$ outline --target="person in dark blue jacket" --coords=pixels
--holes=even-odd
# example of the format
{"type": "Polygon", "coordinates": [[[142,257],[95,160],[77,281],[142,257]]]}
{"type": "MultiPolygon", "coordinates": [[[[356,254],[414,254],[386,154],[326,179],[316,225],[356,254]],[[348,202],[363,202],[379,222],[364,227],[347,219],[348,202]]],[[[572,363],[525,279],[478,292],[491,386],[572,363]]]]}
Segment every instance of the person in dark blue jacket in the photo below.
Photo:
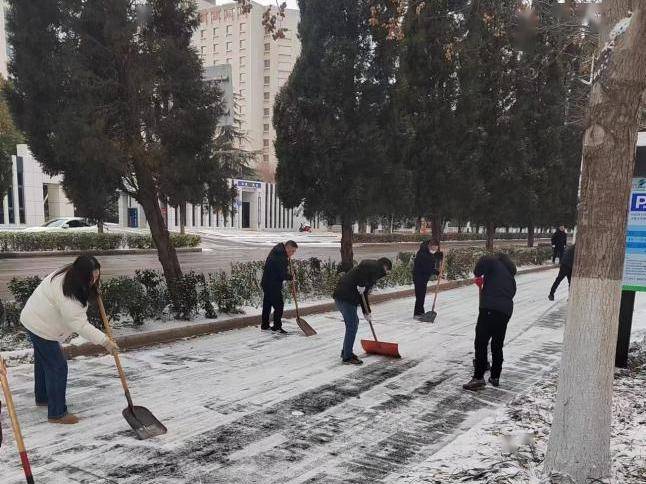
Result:
{"type": "Polygon", "coordinates": [[[574,245],[568,247],[564,250],[562,258],[560,260],[560,265],[559,272],[551,288],[548,298],[550,301],[554,301],[555,292],[565,277],[568,281],[569,286],[571,282],[572,271],[574,263],[575,249],[575,245],[574,245]]]}
{"type": "Polygon", "coordinates": [[[434,241],[427,240],[422,242],[414,260],[413,271],[413,280],[415,287],[415,299],[414,316],[418,317],[425,314],[424,304],[427,291],[427,285],[432,275],[439,275],[439,271],[443,258],[443,254],[440,250],[440,246],[439,241],[433,240],[434,241]]]}
{"type": "Polygon", "coordinates": [[[506,254],[484,255],[478,261],[474,270],[476,281],[481,287],[480,292],[479,313],[474,344],[475,350],[475,365],[473,378],[462,387],[468,390],[476,390],[487,386],[483,376],[487,370],[487,348],[491,339],[492,361],[489,382],[494,386],[498,387],[503,361],[503,348],[507,325],[513,313],[513,299],[516,293],[516,266],[506,254]]]}
{"type": "Polygon", "coordinates": [[[273,306],[274,313],[272,330],[281,333],[287,333],[282,328],[282,317],[284,306],[284,302],[282,293],[283,281],[292,281],[292,277],[289,267],[289,260],[295,253],[298,247],[297,243],[291,240],[284,243],[279,243],[273,248],[267,257],[262,276],[261,285],[264,294],[261,327],[262,330],[270,330],[269,320],[270,314],[273,306]]]}

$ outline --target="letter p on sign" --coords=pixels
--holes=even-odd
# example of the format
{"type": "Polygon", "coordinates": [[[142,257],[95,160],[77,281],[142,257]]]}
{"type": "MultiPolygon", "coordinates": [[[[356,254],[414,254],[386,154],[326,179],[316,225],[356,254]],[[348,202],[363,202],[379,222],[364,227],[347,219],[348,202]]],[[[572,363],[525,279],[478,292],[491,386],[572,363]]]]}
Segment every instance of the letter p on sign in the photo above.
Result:
{"type": "Polygon", "coordinates": [[[631,201],[631,211],[643,212],[642,211],[646,212],[646,193],[633,193],[631,201]]]}

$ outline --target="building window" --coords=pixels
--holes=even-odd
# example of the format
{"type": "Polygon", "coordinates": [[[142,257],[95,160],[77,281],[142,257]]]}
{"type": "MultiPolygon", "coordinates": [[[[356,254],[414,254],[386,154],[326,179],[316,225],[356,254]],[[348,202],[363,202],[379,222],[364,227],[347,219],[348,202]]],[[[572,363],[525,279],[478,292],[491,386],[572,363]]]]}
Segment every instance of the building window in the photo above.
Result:
{"type": "Polygon", "coordinates": [[[227,58],[226,60],[226,64],[232,65],[232,60],[231,58],[227,58]]]}
{"type": "Polygon", "coordinates": [[[266,68],[266,69],[270,67],[270,60],[266,59],[265,61],[264,59],[264,68],[266,68]]]}
{"type": "Polygon", "coordinates": [[[270,76],[264,76],[264,85],[269,85],[270,83],[270,76]]]}
{"type": "Polygon", "coordinates": [[[217,44],[213,44],[213,52],[216,53],[217,53],[217,44]]]}
{"type": "Polygon", "coordinates": [[[263,142],[263,147],[269,147],[269,139],[264,139],[263,142]]]}
{"type": "Polygon", "coordinates": [[[14,187],[10,188],[7,195],[8,199],[8,206],[9,224],[14,224],[15,222],[15,214],[14,207],[15,209],[14,200],[13,188],[14,187]]]}
{"type": "Polygon", "coordinates": [[[264,51],[266,52],[270,52],[270,45],[272,44],[268,43],[265,43],[264,46],[264,51]]]}
{"type": "Polygon", "coordinates": [[[227,25],[226,28],[226,35],[231,35],[232,33],[232,25],[227,25]]]}
{"type": "Polygon", "coordinates": [[[263,131],[266,133],[270,132],[269,131],[269,124],[265,123],[263,126],[263,131]]]}
{"type": "Polygon", "coordinates": [[[19,224],[25,224],[25,205],[24,184],[24,180],[23,159],[20,155],[16,157],[17,173],[18,202],[19,204],[19,224]]]}
{"type": "Polygon", "coordinates": [[[241,83],[247,82],[246,81],[246,74],[244,73],[240,73],[239,78],[241,83]]]}
{"type": "Polygon", "coordinates": [[[268,108],[264,108],[264,115],[265,117],[269,117],[270,115],[270,109],[268,108]]]}
{"type": "Polygon", "coordinates": [[[213,63],[214,66],[218,64],[218,62],[216,58],[215,60],[214,58],[213,63]]]}
{"type": "Polygon", "coordinates": [[[205,34],[206,30],[201,30],[201,39],[205,39],[205,34]]]}
{"type": "Polygon", "coordinates": [[[263,162],[268,163],[269,161],[269,155],[263,155],[263,162]]]}
{"type": "Polygon", "coordinates": [[[240,32],[246,32],[246,23],[240,23],[240,32]]]}
{"type": "Polygon", "coordinates": [[[246,58],[245,56],[241,56],[239,60],[240,64],[238,64],[242,67],[246,66],[246,58]]]}
{"type": "Polygon", "coordinates": [[[268,92],[264,92],[264,100],[268,101],[270,98],[270,93],[268,92]]]}
{"type": "Polygon", "coordinates": [[[241,39],[239,43],[240,45],[240,49],[245,49],[246,47],[246,42],[243,38],[242,41],[241,39]]]}
{"type": "Polygon", "coordinates": [[[241,101],[244,102],[246,101],[247,91],[246,89],[241,89],[240,92],[241,101]]]}
{"type": "Polygon", "coordinates": [[[213,35],[214,37],[218,37],[218,29],[219,28],[215,27],[213,29],[213,35]]]}
{"type": "Polygon", "coordinates": [[[226,42],[226,50],[227,52],[231,52],[232,48],[232,42],[226,42]]]}

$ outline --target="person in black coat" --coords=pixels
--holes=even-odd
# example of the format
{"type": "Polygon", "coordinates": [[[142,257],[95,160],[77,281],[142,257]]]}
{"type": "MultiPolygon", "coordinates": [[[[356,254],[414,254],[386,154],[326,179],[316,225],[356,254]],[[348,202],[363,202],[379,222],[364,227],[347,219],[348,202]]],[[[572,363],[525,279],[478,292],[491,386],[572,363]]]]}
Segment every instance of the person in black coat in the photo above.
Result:
{"type": "Polygon", "coordinates": [[[563,256],[564,250],[567,244],[567,234],[563,225],[561,225],[554,233],[551,238],[551,243],[553,250],[553,254],[552,263],[555,263],[557,256],[560,262],[563,256]]]}
{"type": "Polygon", "coordinates": [[[371,310],[368,297],[370,292],[380,278],[385,276],[392,268],[392,262],[385,257],[378,260],[365,260],[342,276],[337,285],[333,295],[337,307],[341,313],[345,323],[346,329],[341,357],[344,364],[360,364],[364,363],[352,352],[359,322],[357,310],[361,305],[365,319],[371,321],[371,310]],[[361,294],[363,294],[366,304],[364,305],[361,294]]]}
{"type": "Polygon", "coordinates": [[[476,332],[474,344],[475,350],[475,365],[473,378],[462,387],[468,390],[475,390],[486,386],[484,375],[487,369],[487,348],[491,339],[492,362],[489,382],[497,388],[502,368],[503,358],[503,348],[507,325],[513,312],[513,299],[516,293],[516,267],[509,257],[504,254],[482,256],[478,261],[474,270],[477,284],[481,287],[480,292],[479,314],[476,327],[476,332]]]}
{"type": "Polygon", "coordinates": [[[292,281],[292,276],[289,267],[289,260],[295,253],[298,247],[297,243],[291,240],[284,243],[280,243],[273,247],[266,260],[261,281],[261,285],[264,294],[261,326],[261,330],[270,330],[269,320],[270,314],[273,306],[274,313],[272,330],[282,333],[287,333],[282,328],[282,317],[284,306],[284,302],[282,293],[283,281],[292,281]]]}
{"type": "Polygon", "coordinates": [[[413,280],[415,287],[415,295],[416,299],[415,303],[414,312],[415,317],[421,316],[425,314],[424,304],[427,291],[427,285],[432,275],[439,275],[439,271],[443,258],[443,253],[439,251],[440,245],[438,241],[434,240],[432,241],[426,241],[422,242],[414,260],[413,271],[413,280]]]}
{"type": "Polygon", "coordinates": [[[551,288],[548,298],[550,301],[554,301],[555,292],[565,277],[568,281],[568,285],[570,285],[575,253],[575,245],[574,245],[568,247],[564,250],[562,258],[560,260],[560,265],[559,272],[551,288]]]}

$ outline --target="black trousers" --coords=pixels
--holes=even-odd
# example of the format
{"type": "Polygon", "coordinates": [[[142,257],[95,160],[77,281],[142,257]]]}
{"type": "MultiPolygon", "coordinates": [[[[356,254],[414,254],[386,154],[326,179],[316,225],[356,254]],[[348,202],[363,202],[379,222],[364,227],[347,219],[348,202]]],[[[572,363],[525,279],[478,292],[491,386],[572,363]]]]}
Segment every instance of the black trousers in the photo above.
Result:
{"type": "Polygon", "coordinates": [[[562,259],[564,251],[564,247],[556,246],[553,249],[553,253],[552,262],[553,264],[558,256],[559,261],[559,263],[562,259]]]}
{"type": "Polygon", "coordinates": [[[275,329],[279,329],[282,328],[282,318],[284,306],[284,302],[281,289],[263,289],[264,292],[263,305],[261,327],[265,329],[269,327],[269,318],[273,307],[274,313],[273,320],[275,329]]]}
{"type": "Polygon", "coordinates": [[[567,267],[561,266],[558,274],[552,286],[550,291],[550,295],[553,296],[558,287],[565,277],[570,285],[571,281],[572,269],[567,267]]]}
{"type": "Polygon", "coordinates": [[[474,378],[479,379],[483,379],[487,365],[487,349],[491,339],[492,364],[491,362],[491,378],[499,378],[501,373],[503,361],[503,348],[506,331],[510,316],[498,311],[480,308],[479,315],[476,327],[475,344],[475,361],[474,378]]]}
{"type": "Polygon", "coordinates": [[[415,293],[416,301],[415,299],[414,316],[425,314],[424,304],[427,291],[427,286],[429,279],[425,278],[414,278],[415,293]]]}

